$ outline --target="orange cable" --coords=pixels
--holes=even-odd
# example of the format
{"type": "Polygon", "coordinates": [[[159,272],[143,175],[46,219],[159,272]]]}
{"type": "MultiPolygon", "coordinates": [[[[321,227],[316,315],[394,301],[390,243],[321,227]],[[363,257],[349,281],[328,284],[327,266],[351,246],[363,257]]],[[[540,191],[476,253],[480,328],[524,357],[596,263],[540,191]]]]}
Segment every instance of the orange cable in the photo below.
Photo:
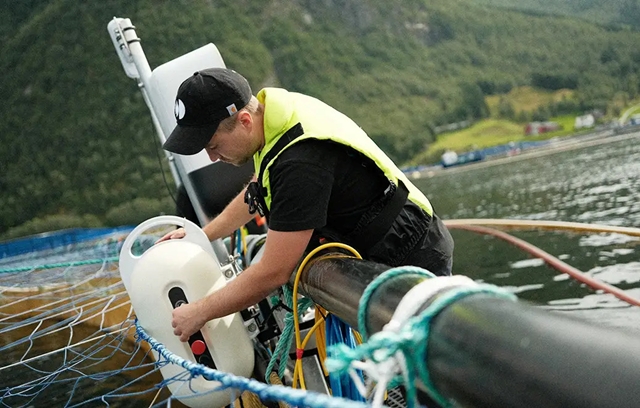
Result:
{"type": "Polygon", "coordinates": [[[448,225],[448,229],[461,229],[487,235],[491,235],[506,241],[525,251],[535,257],[542,259],[550,266],[561,272],[565,273],[577,280],[586,284],[595,289],[600,289],[634,306],[640,306],[640,300],[632,297],[625,293],[623,290],[590,277],[581,271],[562,261],[554,256],[531,244],[523,240],[501,231],[486,227],[466,225],[448,225]]]}

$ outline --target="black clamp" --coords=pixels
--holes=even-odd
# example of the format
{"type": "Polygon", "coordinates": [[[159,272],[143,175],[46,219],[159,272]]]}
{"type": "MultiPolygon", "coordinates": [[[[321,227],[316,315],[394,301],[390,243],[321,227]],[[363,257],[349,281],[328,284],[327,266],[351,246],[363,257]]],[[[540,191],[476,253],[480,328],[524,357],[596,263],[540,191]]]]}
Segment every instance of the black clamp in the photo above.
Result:
{"type": "Polygon", "coordinates": [[[253,181],[247,186],[244,198],[244,202],[249,205],[249,213],[254,214],[257,212],[260,216],[264,217],[268,211],[266,203],[263,196],[261,192],[262,188],[258,182],[253,181]]]}

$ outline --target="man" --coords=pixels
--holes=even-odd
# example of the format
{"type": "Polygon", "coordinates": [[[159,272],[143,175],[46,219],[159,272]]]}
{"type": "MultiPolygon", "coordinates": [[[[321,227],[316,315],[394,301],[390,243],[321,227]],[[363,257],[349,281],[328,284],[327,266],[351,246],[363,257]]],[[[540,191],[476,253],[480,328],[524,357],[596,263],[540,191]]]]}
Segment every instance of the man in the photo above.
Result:
{"type": "MultiPolygon", "coordinates": [[[[353,246],[367,259],[392,266],[405,265],[420,266],[440,275],[450,275],[453,245],[450,234],[435,214],[428,200],[358,126],[349,118],[315,98],[277,88],[265,88],[254,97],[245,78],[230,69],[214,68],[198,72],[183,82],[178,91],[175,108],[177,126],[163,146],[165,150],[184,155],[196,154],[204,149],[212,160],[241,165],[253,158],[257,177],[228,206],[222,213],[203,228],[210,240],[225,237],[250,220],[256,211],[266,216],[269,229],[262,258],[220,290],[199,301],[181,306],[173,311],[173,331],[184,342],[208,321],[239,311],[257,303],[278,287],[287,283],[293,270],[308,248],[326,240],[343,242],[353,246]]],[[[184,237],[184,230],[180,229],[163,236],[159,241],[184,237]]]]}

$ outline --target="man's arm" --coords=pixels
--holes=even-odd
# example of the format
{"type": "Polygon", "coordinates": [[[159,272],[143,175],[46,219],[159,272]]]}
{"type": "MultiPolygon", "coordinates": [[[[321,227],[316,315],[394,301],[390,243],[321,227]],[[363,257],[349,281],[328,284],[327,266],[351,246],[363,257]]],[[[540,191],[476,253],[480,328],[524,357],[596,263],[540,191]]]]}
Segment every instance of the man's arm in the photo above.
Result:
{"type": "Polygon", "coordinates": [[[203,229],[210,241],[225,237],[231,235],[236,230],[250,221],[253,217],[253,215],[249,213],[249,207],[244,201],[246,186],[225,208],[222,212],[209,223],[203,227],[203,229]]]}
{"type": "MultiPolygon", "coordinates": [[[[231,233],[250,221],[254,217],[249,212],[248,206],[244,201],[244,197],[246,190],[246,186],[227,206],[219,215],[202,228],[210,241],[231,235],[231,233]]],[[[166,234],[155,243],[157,243],[171,239],[182,239],[185,235],[185,231],[182,227],[166,234]]]]}
{"type": "Polygon", "coordinates": [[[279,287],[288,282],[292,272],[302,257],[312,235],[313,230],[287,232],[268,230],[264,254],[258,263],[249,267],[236,278],[231,281],[223,288],[192,304],[186,304],[174,309],[172,324],[175,334],[179,336],[181,341],[187,341],[191,335],[201,329],[207,321],[237,312],[257,303],[279,287]]]}

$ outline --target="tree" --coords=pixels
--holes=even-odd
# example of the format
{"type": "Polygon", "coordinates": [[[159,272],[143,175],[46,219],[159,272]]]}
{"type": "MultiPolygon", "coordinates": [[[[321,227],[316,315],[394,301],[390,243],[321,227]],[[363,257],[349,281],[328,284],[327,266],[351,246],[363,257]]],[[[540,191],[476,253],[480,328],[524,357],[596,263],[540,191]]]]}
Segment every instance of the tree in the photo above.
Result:
{"type": "Polygon", "coordinates": [[[640,27],[640,0],[625,0],[620,7],[620,20],[623,24],[627,24],[634,27],[640,27]]]}
{"type": "MultiPolygon", "coordinates": [[[[479,86],[473,83],[464,82],[461,86],[461,91],[463,99],[460,112],[467,112],[469,118],[478,119],[489,116],[489,109],[487,105],[482,91],[479,86]]],[[[462,117],[458,119],[467,119],[462,117]]]]}
{"type": "Polygon", "coordinates": [[[498,112],[499,117],[507,119],[515,119],[515,110],[512,104],[506,98],[502,97],[499,99],[498,112]]]}

